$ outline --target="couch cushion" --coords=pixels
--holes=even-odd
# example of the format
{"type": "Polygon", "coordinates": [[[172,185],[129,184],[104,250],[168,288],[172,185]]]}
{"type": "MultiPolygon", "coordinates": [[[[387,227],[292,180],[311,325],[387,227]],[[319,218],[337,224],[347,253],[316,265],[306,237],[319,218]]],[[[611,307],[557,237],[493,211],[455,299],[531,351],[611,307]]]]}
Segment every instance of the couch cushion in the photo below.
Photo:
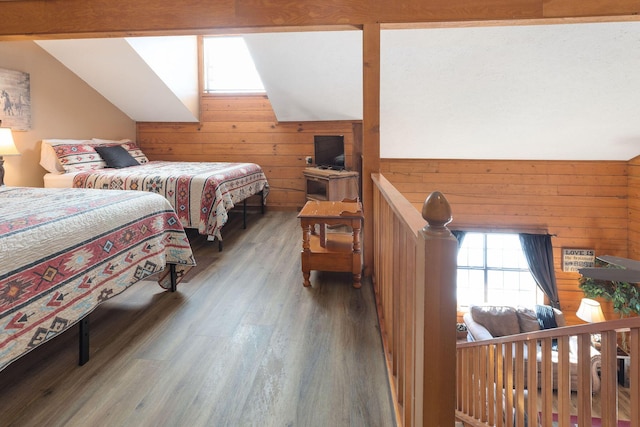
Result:
{"type": "Polygon", "coordinates": [[[515,308],[507,306],[471,306],[470,311],[472,316],[475,321],[483,325],[494,337],[498,337],[516,334],[520,333],[520,328],[515,308]]]}
{"type": "Polygon", "coordinates": [[[524,333],[529,332],[534,332],[540,330],[540,325],[537,319],[536,313],[533,309],[525,307],[520,306],[516,308],[516,312],[518,319],[520,331],[524,333]]]}

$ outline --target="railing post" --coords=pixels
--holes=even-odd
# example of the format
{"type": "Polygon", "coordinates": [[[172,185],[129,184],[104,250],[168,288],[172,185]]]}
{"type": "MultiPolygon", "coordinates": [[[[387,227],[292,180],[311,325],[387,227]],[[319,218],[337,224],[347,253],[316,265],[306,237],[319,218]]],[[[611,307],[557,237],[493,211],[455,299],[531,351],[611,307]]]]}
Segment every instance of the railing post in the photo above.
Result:
{"type": "Polygon", "coordinates": [[[452,219],[451,208],[445,197],[439,192],[433,192],[425,200],[422,211],[423,218],[427,221],[427,225],[419,231],[416,252],[416,365],[416,394],[415,415],[416,425],[421,425],[426,427],[451,426],[455,424],[456,345],[456,336],[455,332],[456,318],[457,241],[446,226],[452,219]]]}

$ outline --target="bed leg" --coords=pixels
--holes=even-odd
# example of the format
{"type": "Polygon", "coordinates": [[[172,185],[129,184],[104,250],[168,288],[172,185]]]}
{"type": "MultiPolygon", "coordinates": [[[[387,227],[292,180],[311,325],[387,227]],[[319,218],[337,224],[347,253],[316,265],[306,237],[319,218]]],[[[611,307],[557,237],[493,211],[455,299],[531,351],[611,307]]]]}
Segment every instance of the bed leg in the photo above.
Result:
{"type": "Polygon", "coordinates": [[[264,189],[260,191],[261,201],[261,214],[263,214],[264,216],[265,210],[265,204],[264,189]]]}
{"type": "Polygon", "coordinates": [[[218,239],[218,243],[219,251],[220,253],[223,249],[223,243],[221,239],[218,239]]]}
{"type": "Polygon", "coordinates": [[[170,274],[170,291],[174,293],[177,289],[177,276],[176,265],[174,264],[169,264],[170,274]]]}
{"type": "Polygon", "coordinates": [[[246,229],[246,220],[247,210],[246,199],[244,199],[243,202],[243,229],[246,229]]]}
{"type": "Polygon", "coordinates": [[[79,325],[79,365],[81,366],[88,362],[89,358],[89,316],[88,313],[85,317],[80,320],[79,325]]]}

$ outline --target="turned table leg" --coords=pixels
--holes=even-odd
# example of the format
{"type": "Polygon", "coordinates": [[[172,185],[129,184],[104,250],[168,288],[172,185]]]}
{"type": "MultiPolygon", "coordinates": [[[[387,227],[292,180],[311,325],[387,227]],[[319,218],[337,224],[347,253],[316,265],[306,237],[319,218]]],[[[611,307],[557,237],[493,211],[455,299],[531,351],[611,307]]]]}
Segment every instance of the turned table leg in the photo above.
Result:
{"type": "Polygon", "coordinates": [[[361,228],[361,222],[358,218],[358,220],[352,222],[353,247],[352,248],[352,261],[353,283],[353,288],[361,288],[362,259],[361,250],[360,234],[361,228]]]}
{"type": "Polygon", "coordinates": [[[310,287],[311,285],[309,278],[310,280],[310,271],[303,271],[303,286],[306,287],[310,287]]]}
{"type": "Polygon", "coordinates": [[[361,274],[353,274],[353,287],[357,289],[361,288],[361,274]]]}
{"type": "Polygon", "coordinates": [[[310,246],[311,224],[304,221],[302,222],[303,234],[303,242],[302,246],[303,248],[301,256],[301,264],[303,275],[303,286],[308,287],[311,285],[310,280],[310,270],[308,267],[308,261],[310,254],[310,246]]]}

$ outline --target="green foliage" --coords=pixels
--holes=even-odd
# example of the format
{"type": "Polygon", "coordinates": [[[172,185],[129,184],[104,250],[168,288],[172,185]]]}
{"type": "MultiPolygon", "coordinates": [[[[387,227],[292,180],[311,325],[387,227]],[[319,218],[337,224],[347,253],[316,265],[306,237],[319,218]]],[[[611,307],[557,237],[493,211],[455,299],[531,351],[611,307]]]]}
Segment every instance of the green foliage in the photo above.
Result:
{"type": "MultiPolygon", "coordinates": [[[[612,302],[613,306],[615,312],[619,313],[621,317],[625,317],[633,313],[640,314],[640,290],[637,284],[625,282],[618,282],[598,280],[582,276],[579,285],[587,298],[595,298],[599,297],[612,302]]],[[[603,268],[616,268],[609,265],[603,268]]]]}

